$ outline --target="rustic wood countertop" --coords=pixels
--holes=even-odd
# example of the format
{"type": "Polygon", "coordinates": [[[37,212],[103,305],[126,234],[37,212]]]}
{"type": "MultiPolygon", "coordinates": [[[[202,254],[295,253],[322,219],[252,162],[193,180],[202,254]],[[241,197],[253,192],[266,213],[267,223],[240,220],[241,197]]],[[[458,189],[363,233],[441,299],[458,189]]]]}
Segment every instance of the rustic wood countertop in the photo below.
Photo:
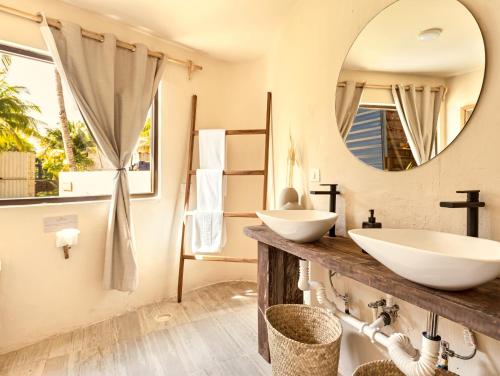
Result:
{"type": "Polygon", "coordinates": [[[461,324],[495,339],[500,341],[500,278],[476,288],[458,292],[452,292],[433,289],[412,282],[394,273],[370,256],[361,252],[360,248],[349,238],[341,237],[331,238],[325,237],[316,242],[301,244],[286,240],[273,232],[264,225],[247,227],[243,230],[246,235],[260,242],[307,260],[315,262],[330,270],[335,271],[345,276],[424,309],[435,313],[450,320],[461,324]]]}

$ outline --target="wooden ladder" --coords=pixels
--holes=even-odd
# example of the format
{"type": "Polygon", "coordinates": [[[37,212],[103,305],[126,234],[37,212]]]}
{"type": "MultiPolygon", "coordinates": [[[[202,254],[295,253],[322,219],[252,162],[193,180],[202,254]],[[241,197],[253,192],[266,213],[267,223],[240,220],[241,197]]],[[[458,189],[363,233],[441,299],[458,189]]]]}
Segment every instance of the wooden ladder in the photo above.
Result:
{"type": "MultiPolygon", "coordinates": [[[[263,175],[263,202],[262,207],[265,211],[267,204],[268,168],[269,156],[269,147],[272,105],[272,94],[268,91],[267,96],[266,125],[265,129],[226,130],[226,136],[251,135],[265,135],[265,147],[264,168],[261,170],[225,170],[223,174],[228,176],[263,175]]],[[[181,239],[178,281],[177,301],[180,303],[182,299],[184,272],[184,266],[185,260],[208,261],[216,261],[242,263],[257,263],[257,259],[253,258],[246,258],[209,255],[194,255],[185,253],[185,242],[186,220],[183,220],[181,239]]],[[[190,134],[188,148],[188,162],[186,176],[184,207],[184,214],[188,212],[191,187],[191,177],[197,173],[193,168],[194,138],[200,133],[196,129],[196,120],[197,96],[193,94],[192,99],[190,134]]],[[[224,211],[223,216],[226,218],[236,217],[243,218],[256,218],[256,212],[230,212],[224,211]]]]}

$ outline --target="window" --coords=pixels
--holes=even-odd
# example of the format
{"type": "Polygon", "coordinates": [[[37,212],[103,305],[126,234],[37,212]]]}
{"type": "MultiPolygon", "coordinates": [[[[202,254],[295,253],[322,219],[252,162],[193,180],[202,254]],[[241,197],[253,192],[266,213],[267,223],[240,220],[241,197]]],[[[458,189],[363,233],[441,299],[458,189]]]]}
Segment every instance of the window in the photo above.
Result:
{"type": "Polygon", "coordinates": [[[408,169],[416,165],[398,114],[394,106],[380,106],[360,105],[353,123],[346,140],[347,146],[352,153],[368,165],[383,170],[396,171],[408,169]]]}
{"type": "MultiPolygon", "coordinates": [[[[76,105],[68,89],[61,84],[50,57],[30,51],[0,44],[0,204],[29,204],[56,201],[77,201],[103,199],[110,195],[115,173],[99,150],[76,105]]],[[[156,96],[128,168],[130,190],[133,196],[148,196],[156,193],[157,151],[157,98],[156,96]]]]}
{"type": "Polygon", "coordinates": [[[383,110],[372,109],[361,107],[359,108],[346,140],[347,146],[352,153],[364,162],[376,168],[383,169],[383,138],[382,136],[384,120],[383,115],[383,110]]]}

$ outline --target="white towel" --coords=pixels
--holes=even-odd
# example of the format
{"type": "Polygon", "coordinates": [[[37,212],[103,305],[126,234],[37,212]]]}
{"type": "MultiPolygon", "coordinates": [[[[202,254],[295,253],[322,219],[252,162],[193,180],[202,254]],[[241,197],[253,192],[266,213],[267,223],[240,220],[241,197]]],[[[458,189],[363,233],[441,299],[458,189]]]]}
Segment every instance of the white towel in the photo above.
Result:
{"type": "Polygon", "coordinates": [[[219,169],[199,169],[196,171],[197,209],[193,212],[192,225],[192,253],[215,253],[220,251],[225,240],[223,221],[223,207],[222,184],[223,171],[219,169]]]}
{"type": "Polygon", "coordinates": [[[203,169],[219,169],[224,170],[226,163],[226,144],[225,129],[207,129],[205,130],[199,130],[199,146],[200,168],[203,169]]]}
{"type": "Polygon", "coordinates": [[[204,211],[219,211],[223,210],[222,184],[223,170],[219,169],[197,169],[196,174],[197,210],[204,211]]]}
{"type": "Polygon", "coordinates": [[[192,237],[192,249],[193,253],[219,253],[223,245],[224,234],[223,227],[223,211],[203,211],[197,210],[193,213],[192,230],[193,228],[192,237]]]}
{"type": "Polygon", "coordinates": [[[225,130],[221,129],[199,130],[199,147],[200,169],[196,170],[197,188],[197,210],[193,213],[192,230],[192,253],[214,253],[220,251],[224,244],[225,240],[225,230],[223,222],[223,193],[225,190],[223,187],[223,171],[225,167],[226,153],[226,147],[225,130]]]}

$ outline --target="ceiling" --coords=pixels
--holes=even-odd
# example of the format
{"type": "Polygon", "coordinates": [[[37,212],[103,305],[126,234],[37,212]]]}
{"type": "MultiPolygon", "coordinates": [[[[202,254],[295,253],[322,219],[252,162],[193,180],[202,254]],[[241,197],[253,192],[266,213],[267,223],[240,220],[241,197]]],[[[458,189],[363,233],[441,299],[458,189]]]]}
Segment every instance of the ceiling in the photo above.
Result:
{"type": "Polygon", "coordinates": [[[265,53],[275,31],[296,0],[61,0],[66,3],[114,18],[154,35],[205,52],[214,57],[230,61],[250,60],[260,57],[265,53]]]}
{"type": "Polygon", "coordinates": [[[471,13],[460,3],[456,0],[401,0],[387,8],[371,21],[356,40],[348,55],[344,64],[344,69],[415,74],[422,74],[433,76],[448,77],[484,68],[485,60],[484,42],[478,25],[471,13]],[[438,39],[430,41],[421,41],[417,39],[419,32],[431,28],[442,28],[443,32],[438,39]]]}

